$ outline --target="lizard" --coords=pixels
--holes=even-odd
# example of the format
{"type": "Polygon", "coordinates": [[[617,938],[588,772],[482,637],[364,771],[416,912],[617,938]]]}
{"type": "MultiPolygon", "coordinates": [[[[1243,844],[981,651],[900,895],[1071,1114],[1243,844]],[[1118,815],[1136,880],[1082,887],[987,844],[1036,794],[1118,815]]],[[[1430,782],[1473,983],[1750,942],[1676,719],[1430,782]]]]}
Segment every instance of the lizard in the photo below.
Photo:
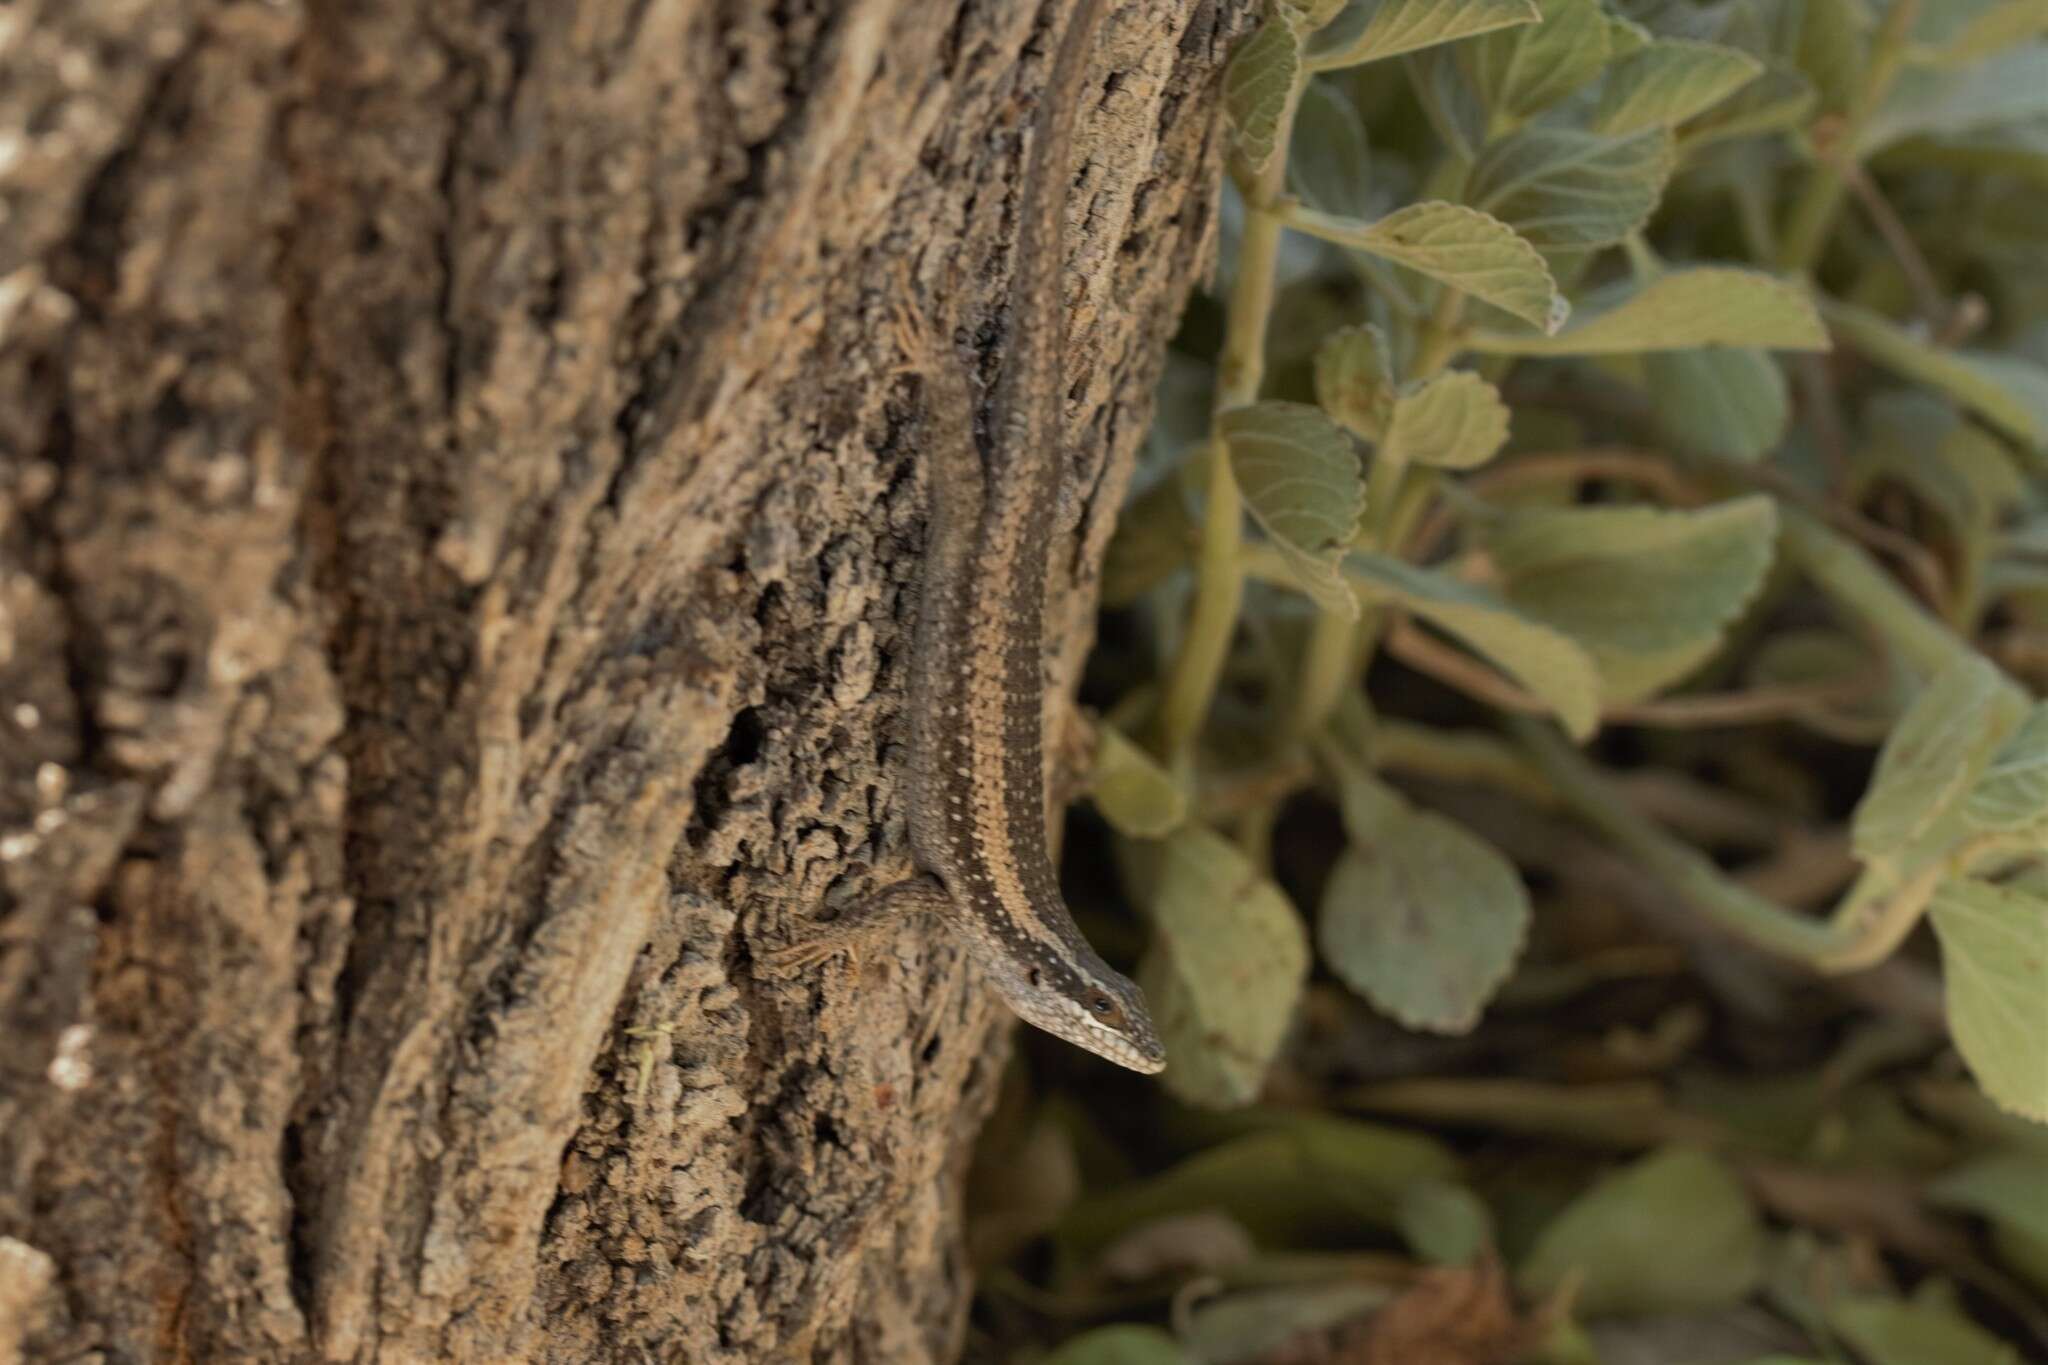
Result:
{"type": "Polygon", "coordinates": [[[851,907],[792,947],[770,952],[764,965],[779,974],[820,963],[861,935],[905,913],[934,913],[954,928],[1006,1004],[1024,1021],[1132,1070],[1155,1074],[1166,1060],[1139,987],[1104,962],[1079,931],[1061,895],[1048,846],[1043,720],[1046,583],[1059,499],[1063,328],[1061,278],[1071,139],[1092,36],[1106,0],[1080,0],[1042,93],[1020,192],[1006,349],[983,424],[960,359],[917,312],[906,279],[895,315],[897,338],[923,388],[930,491],[911,660],[908,829],[916,872],[851,907]]]}

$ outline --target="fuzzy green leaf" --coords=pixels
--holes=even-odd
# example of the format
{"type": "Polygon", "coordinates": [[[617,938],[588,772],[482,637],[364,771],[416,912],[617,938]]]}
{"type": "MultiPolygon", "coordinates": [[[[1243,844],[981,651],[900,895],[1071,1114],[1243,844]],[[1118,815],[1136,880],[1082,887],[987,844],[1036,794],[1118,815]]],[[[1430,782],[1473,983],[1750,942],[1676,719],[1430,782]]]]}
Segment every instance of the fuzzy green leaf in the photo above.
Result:
{"type": "Polygon", "coordinates": [[[1961,798],[1984,769],[1996,745],[2017,720],[2006,720],[2004,682],[1996,668],[1975,654],[1963,654],[1929,681],[1883,744],[1871,782],[1854,813],[1851,833],[1856,854],[1867,861],[1900,853],[1922,835],[1961,798]]]}
{"type": "Polygon", "coordinates": [[[1916,135],[1953,135],[2014,125],[2048,115],[2048,44],[2035,41],[1959,69],[1909,68],[1903,72],[1882,106],[1865,125],[1853,154],[1865,158],[1892,144],[1916,135]]]}
{"type": "Polygon", "coordinates": [[[1806,290],[1757,271],[1723,267],[1697,267],[1668,272],[1601,308],[1596,301],[1571,326],[1550,337],[1480,333],[1468,338],[1475,349],[1511,354],[1540,355],[1614,354],[1692,349],[1707,346],[1744,346],[1768,349],[1827,351],[1829,338],[1806,290]]]}
{"type": "Polygon", "coordinates": [[[1717,347],[1649,352],[1641,358],[1654,421],[1671,442],[1682,449],[1745,462],[1757,461],[1775,449],[1783,439],[1790,420],[1790,395],[1783,370],[1767,351],[1749,347],[1717,347]]]}
{"type": "Polygon", "coordinates": [[[1057,1235],[1065,1250],[1083,1255],[1140,1224],[1181,1213],[1214,1210],[1229,1216],[1264,1244],[1293,1245],[1322,1238],[1355,1241],[1362,1230],[1393,1227],[1401,1193],[1421,1181],[1455,1179],[1458,1164],[1448,1149],[1424,1136],[1381,1125],[1317,1115],[1256,1113],[1245,1117],[1257,1126],[1147,1179],[1116,1183],[1070,1209],[1057,1235]]]}
{"type": "Polygon", "coordinates": [[[1459,66],[1459,47],[1438,47],[1405,55],[1400,61],[1425,117],[1448,150],[1460,161],[1469,161],[1487,141],[1487,113],[1459,66]]]}
{"type": "Polygon", "coordinates": [[[1867,499],[1870,489],[1882,485],[1907,491],[1929,515],[1920,538],[1943,548],[1961,585],[1981,584],[1984,563],[1991,550],[1998,508],[2007,504],[2015,475],[2002,439],[1963,417],[1953,405],[1922,388],[1882,391],[1868,403],[1863,424],[1867,440],[1851,457],[1848,493],[1852,502],[1867,499]]]}
{"type": "Polygon", "coordinates": [[[1827,1320],[1869,1365],[2022,1365],[2018,1351],[1979,1327],[1945,1297],[1921,1293],[1910,1301],[1874,1296],[1846,1296],[1828,1303],[1827,1320]]]}
{"type": "Polygon", "coordinates": [[[1776,527],[1774,504],[1759,494],[1693,510],[1616,507],[1528,508],[1509,513],[1488,533],[1487,547],[1503,576],[1503,593],[1513,602],[1580,639],[1639,653],[1671,649],[1718,630],[1736,615],[1769,564],[1776,527]]]}
{"type": "Polygon", "coordinates": [[[1393,412],[1396,395],[1387,340],[1378,327],[1367,324],[1338,329],[1325,337],[1316,354],[1314,372],[1318,402],[1332,418],[1363,439],[1379,441],[1393,412]]]}
{"type": "Polygon", "coordinates": [[[2048,1290],[2048,1151],[2016,1144],[1945,1174],[1925,1191],[1930,1204],[1978,1213],[1989,1220],[1992,1244],[2006,1263],[2040,1289],[2048,1290]]]}
{"type": "Polygon", "coordinates": [[[1106,723],[1100,723],[1089,796],[1106,821],[1121,834],[1133,838],[1158,838],[1178,827],[1186,817],[1187,803],[1184,791],[1151,755],[1106,723]]]}
{"type": "Polygon", "coordinates": [[[1313,33],[1331,22],[1350,0],[1276,0],[1277,4],[1283,6],[1295,16],[1299,30],[1304,33],[1313,33]]]}
{"type": "Polygon", "coordinates": [[[1348,1321],[1362,1317],[1385,1304],[1391,1294],[1386,1288],[1367,1283],[1335,1282],[1290,1284],[1231,1293],[1207,1300],[1187,1316],[1186,1341],[1200,1361],[1223,1365],[1227,1362],[1250,1362],[1268,1358],[1270,1353],[1303,1334],[1319,1334],[1348,1321]]]}
{"type": "Polygon", "coordinates": [[[1446,43],[1518,25],[1533,25],[1542,15],[1534,0],[1351,0],[1309,44],[1309,71],[1327,72],[1446,43]]]}
{"type": "Polygon", "coordinates": [[[1562,631],[1589,650],[1600,669],[1608,699],[1633,700],[1656,690],[1705,660],[1760,587],[1775,549],[1775,503],[1760,494],[1688,511],[1603,507],[1526,509],[1507,515],[1488,535],[1488,548],[1503,576],[1502,594],[1527,614],[1562,631]]]}
{"type": "Polygon", "coordinates": [[[1870,440],[1852,459],[1852,493],[1860,497],[1878,482],[1890,481],[1904,486],[1943,522],[1949,535],[1961,535],[1977,518],[1979,500],[1963,470],[1943,457],[1942,449],[1958,431],[1969,429],[1951,406],[1921,389],[1881,393],[1871,401],[1865,418],[1870,440]]]}
{"type": "Polygon", "coordinates": [[[2007,552],[2020,556],[2048,559],[2048,513],[2043,513],[2009,529],[2002,538],[2004,547],[2007,552]]]}
{"type": "Polygon", "coordinates": [[[1315,236],[1372,253],[1462,291],[1551,333],[1561,326],[1569,310],[1542,255],[1510,227],[1488,214],[1457,204],[1429,201],[1410,205],[1369,224],[1300,207],[1288,215],[1288,225],[1315,236]]]}
{"type": "Polygon", "coordinates": [[[1500,449],[1508,438],[1509,410],[1492,384],[1470,371],[1445,371],[1402,394],[1394,404],[1391,420],[1381,445],[1380,458],[1439,468],[1468,469],[1487,463],[1500,449]]]}
{"type": "Polygon", "coordinates": [[[1729,1306],[1745,1297],[1761,1275],[1765,1232],[1739,1179],[1719,1159],[1686,1147],[1658,1152],[1605,1179],[1575,1201],[1546,1228],[1518,1273],[1518,1284],[1534,1298],[1550,1294],[1577,1278],[1576,1307],[1588,1315],[1681,1312],[1729,1306]]]}
{"type": "Polygon", "coordinates": [[[1124,507],[1119,516],[1104,559],[1101,591],[1105,605],[1122,606],[1132,603],[1187,564],[1200,537],[1176,478],[1166,477],[1124,507]]]}
{"type": "Polygon", "coordinates": [[[1836,335],[1868,358],[1902,376],[1930,385],[2038,451],[2048,446],[2048,369],[2019,355],[1939,348],[1922,340],[1877,313],[1834,301],[1823,301],[1822,310],[1836,335]]]}
{"type": "Polygon", "coordinates": [[[1329,214],[1363,217],[1371,212],[1370,159],[1367,137],[1357,111],[1340,85],[1330,80],[1309,80],[1297,109],[1287,168],[1290,186],[1307,203],[1329,214]]]}
{"type": "Polygon", "coordinates": [[[1600,682],[1591,657],[1575,641],[1493,593],[1438,572],[1417,568],[1391,557],[1359,553],[1347,559],[1347,573],[1361,593],[1377,601],[1399,605],[1462,640],[1548,704],[1575,738],[1589,736],[1598,725],[1600,682]]]}
{"type": "Polygon", "coordinates": [[[1455,56],[1468,82],[1486,108],[1494,129],[1512,128],[1578,91],[1595,77],[1611,56],[1609,26],[1598,0],[1541,0],[1541,23],[1489,33],[1455,49],[1455,56]]]}
{"type": "Polygon", "coordinates": [[[1835,685],[1851,691],[1859,684],[1870,685],[1868,695],[1842,704],[1849,713],[1894,721],[1902,708],[1888,708],[1898,680],[1886,657],[1874,654],[1868,643],[1836,628],[1784,628],[1760,642],[1744,673],[1751,686],[1835,685]]]}
{"type": "Polygon", "coordinates": [[[1612,703],[1625,704],[1650,698],[1681,682],[1705,666],[1721,649],[1721,635],[1702,636],[1670,648],[1640,653],[1620,650],[1595,648],[1593,652],[1601,674],[1604,700],[1612,703]]]}
{"type": "Polygon", "coordinates": [[[1243,170],[1253,175],[1263,170],[1277,151],[1279,124],[1303,70],[1300,38],[1284,15],[1275,12],[1233,52],[1226,72],[1223,104],[1234,154],[1243,170]]]}
{"type": "Polygon", "coordinates": [[[1938,460],[1954,472],[1967,488],[1977,516],[1982,519],[1988,536],[2005,514],[2023,509],[2029,504],[2033,482],[2019,466],[2018,457],[2005,440],[1975,424],[1958,420],[1950,427],[1937,452],[1938,460]]]}
{"type": "Polygon", "coordinates": [[[1494,215],[1541,251],[1583,250],[1615,244],[1646,223],[1676,162],[1671,134],[1659,128],[1616,139],[1565,127],[1533,126],[1491,144],[1472,165],[1466,194],[1473,207],[1494,215]]]}
{"type": "Polygon", "coordinates": [[[1493,1239],[1491,1212],[1485,1202],[1467,1186],[1446,1181],[1419,1181],[1401,1194],[1397,1214],[1404,1239],[1419,1258],[1441,1265],[1467,1264],[1484,1252],[1493,1239]]]}
{"type": "Polygon", "coordinates": [[[1155,395],[1152,421],[1139,462],[1143,471],[1138,485],[1149,488],[1158,482],[1153,475],[1180,463],[1192,449],[1208,441],[1212,420],[1211,401],[1216,381],[1214,365],[1178,351],[1168,353],[1155,395]]]}
{"type": "Polygon", "coordinates": [[[1198,825],[1184,825],[1163,840],[1141,843],[1119,840],[1118,851],[1134,898],[1146,907],[1154,932],[1138,974],[1170,1059],[1162,1078],[1170,1091],[1187,1102],[1215,1106],[1244,1104],[1256,1096],[1287,1028],[1306,979],[1309,955],[1302,922],[1285,895],[1231,842],[1198,825]]]}
{"type": "Polygon", "coordinates": [[[2048,0],[1948,0],[1922,8],[1914,34],[1914,59],[1921,64],[1949,68],[1964,67],[2016,46],[2030,36],[2048,31],[2048,0]]]}
{"type": "Polygon", "coordinates": [[[1655,41],[1615,62],[1605,74],[1591,124],[1592,130],[1610,136],[1622,136],[1649,129],[1674,127],[1721,102],[1762,73],[1762,62],[1734,48],[1708,43],[1664,39],[1655,41]]]}
{"type": "Polygon", "coordinates": [[[1963,810],[1971,825],[1990,831],[2014,831],[2036,826],[2048,826],[2048,702],[2037,703],[2022,724],[1997,751],[1968,794],[1963,810]]]}
{"type": "MultiPolygon", "coordinates": [[[[2048,117],[2017,125],[1962,134],[1911,139],[1886,152],[1887,163],[1903,167],[1932,165],[1975,173],[2009,174],[2038,187],[2048,183],[2048,117]]],[[[2039,199],[2030,204],[2015,200],[2016,213],[2039,215],[2039,199]]],[[[1984,237],[1994,240],[2003,235],[1997,219],[1985,224],[1984,237]]],[[[2021,243],[2007,243],[2023,253],[2036,246],[2030,238],[2021,243]]],[[[1987,245],[1989,251],[1999,251],[2000,245],[1987,245]]],[[[2031,232],[2031,220],[2020,232],[2031,232]]]]}
{"type": "Polygon", "coordinates": [[[1353,0],[1310,44],[1308,60],[1312,70],[1325,70],[1349,67],[1509,27],[1536,23],[1542,16],[1534,0],[1353,0]]]}
{"type": "Polygon", "coordinates": [[[1196,1358],[1186,1353],[1170,1334],[1157,1327],[1137,1324],[1118,1324],[1090,1330],[1067,1341],[1044,1360],[1043,1365],[1198,1365],[1196,1358]]]}
{"type": "Polygon", "coordinates": [[[1643,50],[1656,41],[1656,35],[1647,25],[1610,13],[1607,17],[1610,66],[1643,50]]]}
{"type": "Polygon", "coordinates": [[[1689,122],[1683,130],[1684,145],[1690,150],[1709,143],[1786,131],[1804,125],[1819,100],[1815,85],[1803,73],[1782,61],[1765,57],[1762,74],[1731,97],[1689,122]]]}
{"type": "MultiPolygon", "coordinates": [[[[1318,916],[1317,939],[1323,958],[1347,985],[1406,1027],[1450,1034],[1470,1032],[1486,1002],[1507,977],[1526,937],[1530,911],[1526,889],[1512,865],[1491,846],[1439,814],[1416,811],[1389,795],[1388,812],[1370,831],[1352,830],[1350,843],[1328,878],[1318,916]]],[[[1368,776],[1353,773],[1347,782],[1379,784],[1368,776]]]]}
{"type": "Polygon", "coordinates": [[[1858,95],[1868,54],[1868,41],[1872,15],[1862,0],[1807,0],[1794,54],[1799,67],[1815,85],[1824,112],[1840,115],[1848,114],[1858,95]]]}
{"type": "Polygon", "coordinates": [[[1217,427],[1228,446],[1233,470],[1251,515],[1273,540],[1297,576],[1302,589],[1323,608],[1356,620],[1358,606],[1342,580],[1337,567],[1357,530],[1365,502],[1365,485],[1351,440],[1319,407],[1271,400],[1222,414],[1217,427]]]}
{"type": "Polygon", "coordinates": [[[2048,1155],[2013,1148],[1990,1155],[1948,1172],[1933,1182],[1926,1191],[1931,1203],[1977,1213],[1998,1224],[2042,1242],[2048,1242],[2048,1155]]]}

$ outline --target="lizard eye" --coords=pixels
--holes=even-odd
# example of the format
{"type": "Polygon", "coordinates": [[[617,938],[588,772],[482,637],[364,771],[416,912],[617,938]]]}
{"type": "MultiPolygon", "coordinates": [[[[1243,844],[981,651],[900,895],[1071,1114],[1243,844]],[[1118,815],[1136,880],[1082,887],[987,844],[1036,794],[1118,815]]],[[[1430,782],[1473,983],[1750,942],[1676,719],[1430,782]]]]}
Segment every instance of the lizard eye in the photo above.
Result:
{"type": "Polygon", "coordinates": [[[1090,989],[1084,997],[1085,1007],[1098,1019],[1106,1023],[1120,1025],[1122,1021],[1122,1012],[1116,1001],[1106,992],[1099,989],[1090,989]]]}

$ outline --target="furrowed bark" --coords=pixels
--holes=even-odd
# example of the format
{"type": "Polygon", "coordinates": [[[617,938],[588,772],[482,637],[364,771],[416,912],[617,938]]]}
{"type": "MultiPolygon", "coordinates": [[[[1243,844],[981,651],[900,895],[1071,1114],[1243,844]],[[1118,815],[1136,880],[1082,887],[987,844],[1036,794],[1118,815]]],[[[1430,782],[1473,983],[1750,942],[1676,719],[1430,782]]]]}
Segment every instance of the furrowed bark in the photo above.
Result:
{"type": "MultiPolygon", "coordinates": [[[[970,1286],[960,1251],[959,1181],[1005,1054],[1008,1023],[940,928],[907,924],[884,951],[797,983],[755,980],[749,958],[826,900],[893,879],[908,862],[896,774],[924,480],[899,403],[886,311],[899,271],[968,299],[986,375],[999,357],[1021,141],[1052,44],[1033,5],[585,3],[48,0],[0,34],[0,952],[0,1351],[33,1360],[945,1360],[957,1354],[970,1286]]],[[[1163,343],[1212,235],[1217,80],[1241,7],[1127,0],[1103,27],[1069,226],[1069,540],[1057,674],[1070,685],[1091,631],[1096,569],[1144,427],[1163,343]]]]}

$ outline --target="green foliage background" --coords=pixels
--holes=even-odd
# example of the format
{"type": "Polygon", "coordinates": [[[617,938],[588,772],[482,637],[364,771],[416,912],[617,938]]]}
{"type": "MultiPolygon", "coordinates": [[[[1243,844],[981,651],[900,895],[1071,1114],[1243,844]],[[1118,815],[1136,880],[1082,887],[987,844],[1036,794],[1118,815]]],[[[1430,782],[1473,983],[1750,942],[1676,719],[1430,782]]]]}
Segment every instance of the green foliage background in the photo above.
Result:
{"type": "Polygon", "coordinates": [[[1169,1049],[1164,1098],[1086,1099],[1017,1077],[976,1181],[984,1348],[1073,1364],[1267,1360],[1649,1362],[1856,1359],[1882,1365],[1975,1365],[2048,1350],[2048,582],[2048,0],[1277,0],[1234,54],[1225,87],[1231,181],[1216,297],[1193,310],[1172,358],[1146,466],[1109,553],[1093,835],[1144,930],[1138,972],[1169,1049]]]}

